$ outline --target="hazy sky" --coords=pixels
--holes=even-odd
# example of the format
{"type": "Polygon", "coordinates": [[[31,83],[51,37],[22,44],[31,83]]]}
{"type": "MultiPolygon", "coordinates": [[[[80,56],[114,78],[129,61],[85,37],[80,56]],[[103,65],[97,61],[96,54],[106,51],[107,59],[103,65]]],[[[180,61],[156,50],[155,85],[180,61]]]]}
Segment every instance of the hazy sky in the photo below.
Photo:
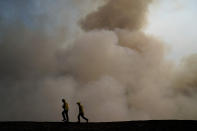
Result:
{"type": "MultiPolygon", "coordinates": [[[[197,8],[196,9],[197,1],[195,0],[155,0],[158,2],[153,3],[150,7],[150,11],[148,16],[149,22],[145,30],[145,32],[152,34],[162,40],[165,44],[169,45],[170,52],[169,53],[169,57],[178,62],[182,57],[197,52],[197,43],[196,45],[197,39],[196,35],[197,25],[197,20],[196,16],[197,8]]],[[[38,1],[24,7],[27,8],[31,7],[28,13],[22,11],[25,9],[20,9],[16,10],[11,6],[16,6],[16,1],[15,4],[12,0],[8,0],[11,2],[6,2],[1,1],[2,6],[1,10],[3,15],[9,19],[7,20],[17,17],[24,20],[27,24],[31,25],[32,23],[37,25],[36,21],[30,19],[26,14],[30,13],[38,15],[46,12],[43,11],[51,11],[47,13],[54,16],[53,12],[57,10],[52,4],[50,7],[45,6],[41,8],[38,3],[42,4],[43,3],[38,1]],[[5,9],[9,6],[9,10],[5,9]]],[[[72,8],[73,3],[69,0],[59,0],[64,3],[61,10],[65,8],[65,12],[61,12],[66,14],[64,15],[69,17],[73,19],[67,19],[66,24],[70,23],[70,26],[72,26],[73,20],[76,20],[75,17],[79,16],[79,10],[89,10],[86,8],[79,9],[78,7],[72,8]],[[66,8],[65,5],[69,5],[66,8]]],[[[65,18],[57,17],[62,15],[56,15],[56,22],[52,24],[58,25],[59,21],[65,18]]],[[[84,3],[85,4],[92,3],[87,1],[81,0],[80,4],[84,3]]],[[[48,3],[53,2],[50,0],[44,1],[48,3]]],[[[60,25],[66,25],[62,23],[59,23],[60,25]]],[[[88,7],[95,8],[90,6],[88,7]]],[[[50,4],[45,4],[48,5],[50,4]]]]}
{"type": "Polygon", "coordinates": [[[150,7],[149,23],[147,28],[146,31],[147,32],[156,36],[165,41],[166,44],[169,45],[170,49],[169,57],[173,59],[174,60],[179,61],[183,56],[188,55],[193,53],[197,53],[197,36],[196,38],[197,30],[197,19],[196,15],[197,11],[196,4],[197,6],[197,1],[195,0],[161,0],[161,1],[154,4],[150,7]]]}
{"type": "Polygon", "coordinates": [[[0,101],[1,105],[0,112],[0,121],[14,120],[45,121],[61,121],[62,104],[61,99],[64,98],[68,101],[71,110],[70,117],[72,121],[77,120],[77,109],[76,102],[81,101],[84,106],[90,121],[109,121],[163,119],[197,119],[197,56],[196,33],[197,25],[196,10],[195,5],[197,4],[196,0],[155,0],[154,4],[151,0],[109,0],[105,3],[99,3],[103,0],[0,0],[0,101]],[[182,65],[176,65],[182,58],[196,52],[185,60],[182,65]],[[165,45],[171,50],[165,53],[165,45]],[[176,62],[167,60],[166,56],[176,62]],[[145,26],[147,19],[148,13],[148,24],[145,26]]]}

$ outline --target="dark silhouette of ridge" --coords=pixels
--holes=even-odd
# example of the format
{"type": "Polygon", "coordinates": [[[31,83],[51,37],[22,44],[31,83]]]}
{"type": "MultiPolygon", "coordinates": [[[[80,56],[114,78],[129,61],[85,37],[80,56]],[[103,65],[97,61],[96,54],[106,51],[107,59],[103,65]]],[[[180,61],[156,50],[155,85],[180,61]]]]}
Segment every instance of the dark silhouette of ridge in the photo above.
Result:
{"type": "Polygon", "coordinates": [[[0,122],[0,131],[119,131],[123,130],[140,131],[179,131],[183,130],[188,131],[194,130],[192,131],[197,131],[197,121],[187,120],[154,120],[150,121],[138,121],[118,122],[108,122],[88,123],[73,123],[53,122],[0,122]]]}

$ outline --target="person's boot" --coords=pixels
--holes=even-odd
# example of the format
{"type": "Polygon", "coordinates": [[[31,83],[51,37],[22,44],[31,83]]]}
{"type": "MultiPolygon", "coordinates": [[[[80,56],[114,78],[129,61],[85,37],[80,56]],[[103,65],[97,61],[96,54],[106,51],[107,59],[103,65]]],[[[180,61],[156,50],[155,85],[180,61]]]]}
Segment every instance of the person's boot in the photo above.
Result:
{"type": "Polygon", "coordinates": [[[67,120],[65,119],[61,120],[64,122],[67,120]]]}

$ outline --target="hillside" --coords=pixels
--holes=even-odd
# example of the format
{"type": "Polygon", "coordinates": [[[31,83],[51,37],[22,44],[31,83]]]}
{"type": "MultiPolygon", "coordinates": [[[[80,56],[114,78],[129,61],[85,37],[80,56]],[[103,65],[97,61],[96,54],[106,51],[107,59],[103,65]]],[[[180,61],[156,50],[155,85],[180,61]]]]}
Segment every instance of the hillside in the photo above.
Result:
{"type": "Polygon", "coordinates": [[[75,123],[66,123],[68,124],[61,122],[0,122],[0,131],[6,131],[10,130],[15,131],[119,131],[123,130],[140,131],[171,131],[186,130],[190,131],[193,130],[197,131],[197,121],[188,121],[190,120],[184,121],[171,120],[159,121],[154,120],[152,121],[140,121],[120,122],[114,122],[94,123],[79,123],[81,124],[75,123]]]}

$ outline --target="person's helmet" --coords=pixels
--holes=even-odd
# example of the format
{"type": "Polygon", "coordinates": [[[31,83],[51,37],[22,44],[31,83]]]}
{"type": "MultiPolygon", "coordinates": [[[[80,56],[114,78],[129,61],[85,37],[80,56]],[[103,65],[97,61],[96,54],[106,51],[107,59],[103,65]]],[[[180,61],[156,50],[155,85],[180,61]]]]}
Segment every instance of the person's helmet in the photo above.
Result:
{"type": "Polygon", "coordinates": [[[78,104],[80,105],[80,102],[75,103],[78,104]]]}
{"type": "Polygon", "coordinates": [[[65,102],[65,99],[62,99],[63,102],[65,102]]]}

